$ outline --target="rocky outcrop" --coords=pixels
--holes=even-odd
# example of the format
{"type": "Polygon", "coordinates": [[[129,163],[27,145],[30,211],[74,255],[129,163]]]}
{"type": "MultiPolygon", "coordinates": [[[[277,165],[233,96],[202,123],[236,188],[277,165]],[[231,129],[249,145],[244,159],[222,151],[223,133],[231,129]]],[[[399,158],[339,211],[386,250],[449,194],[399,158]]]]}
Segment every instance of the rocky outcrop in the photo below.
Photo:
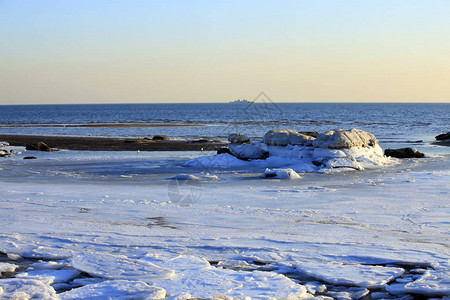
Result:
{"type": "Polygon", "coordinates": [[[446,133],[437,135],[435,138],[435,139],[440,141],[443,140],[450,140],[450,132],[448,132],[446,133]]]}
{"type": "Polygon", "coordinates": [[[166,136],[162,135],[156,135],[154,136],[153,136],[152,140],[157,141],[163,141],[170,140],[170,138],[166,136]]]}
{"type": "Polygon", "coordinates": [[[300,133],[294,130],[288,129],[283,129],[281,130],[277,129],[275,130],[271,130],[266,133],[263,138],[263,142],[267,145],[274,146],[287,146],[288,144],[293,145],[311,146],[314,139],[313,137],[300,133]]]}
{"type": "Polygon", "coordinates": [[[250,142],[250,138],[245,135],[241,133],[231,133],[233,134],[229,134],[228,139],[229,143],[234,144],[243,144],[248,143],[250,142]]]}
{"type": "Polygon", "coordinates": [[[50,147],[46,144],[43,142],[39,142],[35,144],[31,144],[26,146],[26,150],[46,151],[48,152],[57,150],[50,147]]]}
{"type": "Polygon", "coordinates": [[[402,148],[398,149],[386,149],[384,153],[387,156],[398,158],[423,158],[424,156],[424,154],[415,149],[411,148],[402,148]]]}
{"type": "Polygon", "coordinates": [[[329,131],[325,133],[320,134],[312,143],[315,148],[342,149],[347,149],[357,147],[361,147],[374,146],[378,144],[378,141],[374,135],[370,133],[363,130],[357,129],[346,130],[342,129],[336,129],[338,130],[329,131]]]}

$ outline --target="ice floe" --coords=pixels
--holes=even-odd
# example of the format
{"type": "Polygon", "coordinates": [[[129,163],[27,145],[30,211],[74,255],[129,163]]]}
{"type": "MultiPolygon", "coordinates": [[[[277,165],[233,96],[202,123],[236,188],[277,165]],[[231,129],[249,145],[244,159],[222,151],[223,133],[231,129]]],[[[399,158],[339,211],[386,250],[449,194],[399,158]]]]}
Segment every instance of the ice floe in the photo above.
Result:
{"type": "Polygon", "coordinates": [[[151,286],[144,282],[138,281],[116,280],[108,280],[99,283],[91,284],[68,291],[60,294],[61,300],[78,299],[120,299],[118,300],[127,299],[166,299],[166,291],[162,288],[151,286]]]}
{"type": "Polygon", "coordinates": [[[317,264],[315,263],[302,263],[296,265],[297,269],[304,274],[331,284],[351,286],[356,286],[368,288],[379,288],[398,277],[404,273],[404,269],[400,268],[378,266],[362,265],[348,265],[340,263],[317,264]]]}
{"type": "Polygon", "coordinates": [[[55,291],[53,287],[43,281],[32,279],[10,278],[5,279],[0,279],[0,299],[57,299],[59,298],[55,291]]]}
{"type": "Polygon", "coordinates": [[[171,270],[159,267],[147,261],[131,259],[122,255],[114,255],[106,253],[98,253],[92,252],[82,255],[80,254],[73,257],[71,261],[72,266],[76,269],[95,276],[107,279],[121,279],[140,280],[144,281],[153,278],[166,278],[174,276],[174,272],[171,270]]]}

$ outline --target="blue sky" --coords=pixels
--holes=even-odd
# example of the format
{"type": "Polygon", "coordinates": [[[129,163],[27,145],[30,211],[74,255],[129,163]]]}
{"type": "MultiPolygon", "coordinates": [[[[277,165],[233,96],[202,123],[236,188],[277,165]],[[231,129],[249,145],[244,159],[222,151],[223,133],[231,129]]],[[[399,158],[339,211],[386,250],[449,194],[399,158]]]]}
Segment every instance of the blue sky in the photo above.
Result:
{"type": "Polygon", "coordinates": [[[331,102],[363,102],[367,101],[406,102],[450,102],[450,96],[450,1],[439,0],[421,1],[374,1],[140,1],[0,0],[0,104],[49,103],[194,102],[221,102],[241,98],[251,99],[263,90],[276,101],[331,102]]]}

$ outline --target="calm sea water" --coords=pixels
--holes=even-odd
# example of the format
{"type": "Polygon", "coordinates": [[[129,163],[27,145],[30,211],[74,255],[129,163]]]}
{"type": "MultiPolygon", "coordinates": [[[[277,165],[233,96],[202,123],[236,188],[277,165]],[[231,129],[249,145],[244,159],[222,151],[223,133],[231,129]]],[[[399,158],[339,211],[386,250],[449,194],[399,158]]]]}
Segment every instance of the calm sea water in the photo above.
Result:
{"type": "Polygon", "coordinates": [[[95,136],[145,137],[157,134],[163,134],[175,138],[198,138],[203,137],[225,139],[228,134],[234,132],[242,132],[254,137],[260,137],[268,130],[276,128],[288,128],[300,131],[317,131],[321,132],[337,128],[359,128],[374,133],[384,145],[397,146],[404,144],[411,144],[419,149],[424,147],[434,152],[442,147],[436,148],[430,144],[436,134],[450,131],[450,103],[432,104],[366,103],[362,104],[352,103],[280,103],[264,102],[249,104],[223,103],[219,104],[103,104],[79,105],[38,105],[0,106],[0,134],[7,134],[95,136]],[[73,127],[74,124],[93,124],[96,123],[150,123],[173,124],[200,124],[205,126],[171,127],[73,127]]]}

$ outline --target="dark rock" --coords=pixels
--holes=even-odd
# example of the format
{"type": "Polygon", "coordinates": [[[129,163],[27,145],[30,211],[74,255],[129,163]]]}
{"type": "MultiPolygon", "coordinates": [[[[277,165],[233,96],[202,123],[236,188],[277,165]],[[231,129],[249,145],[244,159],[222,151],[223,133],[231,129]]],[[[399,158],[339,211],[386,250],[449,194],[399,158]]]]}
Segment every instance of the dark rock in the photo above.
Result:
{"type": "Polygon", "coordinates": [[[384,153],[387,156],[398,158],[423,158],[424,156],[424,154],[414,149],[410,148],[403,148],[399,149],[386,149],[384,153]]]}
{"type": "Polygon", "coordinates": [[[437,141],[438,140],[446,140],[450,139],[450,132],[444,134],[440,134],[435,137],[437,141]]]}
{"type": "Polygon", "coordinates": [[[26,150],[46,151],[54,151],[55,149],[50,148],[48,145],[43,142],[37,142],[39,143],[28,145],[26,146],[26,150]]]}
{"type": "Polygon", "coordinates": [[[222,147],[217,150],[217,154],[224,154],[224,153],[232,155],[231,150],[230,152],[229,148],[225,147],[222,147]]]}
{"type": "Polygon", "coordinates": [[[169,137],[162,135],[156,135],[154,136],[153,136],[152,140],[163,141],[170,140],[169,137]]]}
{"type": "Polygon", "coordinates": [[[22,159],[37,159],[37,157],[33,156],[27,156],[22,159]]]}
{"type": "Polygon", "coordinates": [[[317,138],[317,137],[320,133],[316,131],[300,131],[298,132],[304,135],[312,137],[317,138]]]}

